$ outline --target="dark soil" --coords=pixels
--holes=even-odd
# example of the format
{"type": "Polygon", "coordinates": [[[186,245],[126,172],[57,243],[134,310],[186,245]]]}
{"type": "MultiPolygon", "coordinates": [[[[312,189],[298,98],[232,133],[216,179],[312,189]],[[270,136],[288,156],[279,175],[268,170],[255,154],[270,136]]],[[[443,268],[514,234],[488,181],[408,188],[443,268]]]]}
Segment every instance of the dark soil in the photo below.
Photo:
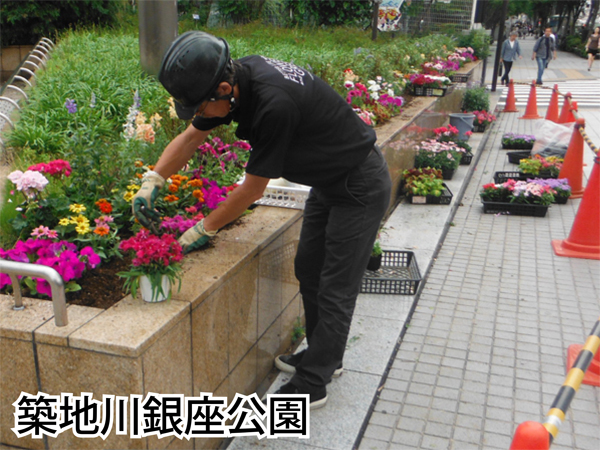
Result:
{"type": "Polygon", "coordinates": [[[77,282],[81,286],[81,290],[74,292],[68,292],[66,295],[67,303],[77,305],[95,307],[105,309],[110,307],[119,301],[126,295],[123,290],[123,286],[125,279],[118,276],[117,272],[126,271],[130,268],[131,259],[126,257],[122,259],[116,258],[109,262],[104,262],[101,266],[91,270],[87,270],[77,282]]]}

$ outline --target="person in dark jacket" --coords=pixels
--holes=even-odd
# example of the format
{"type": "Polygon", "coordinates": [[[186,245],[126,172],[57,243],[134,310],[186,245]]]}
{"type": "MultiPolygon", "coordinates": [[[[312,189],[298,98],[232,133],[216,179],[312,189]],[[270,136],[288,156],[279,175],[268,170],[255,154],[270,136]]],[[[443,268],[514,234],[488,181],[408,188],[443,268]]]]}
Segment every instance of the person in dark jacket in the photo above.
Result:
{"type": "Polygon", "coordinates": [[[522,58],[521,48],[519,42],[517,39],[518,34],[515,30],[510,33],[509,39],[505,40],[502,46],[501,53],[501,57],[503,62],[504,68],[504,74],[501,79],[502,84],[507,85],[509,84],[509,74],[511,70],[513,62],[517,57],[520,59],[522,58]]]}
{"type": "Polygon", "coordinates": [[[147,173],[140,189],[133,200],[133,213],[144,226],[156,218],[153,202],[165,180],[184,166],[216,126],[238,122],[236,136],[247,141],[252,147],[246,169],[245,181],[233,190],[219,206],[179,238],[185,253],[203,246],[223,227],[244,213],[252,203],[261,198],[270,179],[282,178],[312,187],[306,202],[295,264],[295,273],[298,278],[305,312],[307,349],[295,355],[281,355],[276,358],[276,366],[295,375],[277,391],[284,394],[309,394],[311,408],[322,407],[327,400],[326,385],[340,372],[356,300],[373,245],[390,202],[391,181],[386,161],[377,146],[375,131],[363,122],[341,96],[329,85],[305,69],[290,63],[256,55],[231,60],[227,41],[203,32],[193,31],[182,34],[173,42],[163,58],[158,79],[173,97],[179,118],[193,122],[165,148],[153,171],[147,173]]]}
{"type": "Polygon", "coordinates": [[[533,47],[532,60],[536,60],[538,65],[538,72],[536,82],[537,85],[542,85],[542,75],[548,63],[551,59],[556,59],[556,51],[555,40],[552,36],[552,28],[549,27],[545,29],[544,35],[537,40],[533,47]]]}

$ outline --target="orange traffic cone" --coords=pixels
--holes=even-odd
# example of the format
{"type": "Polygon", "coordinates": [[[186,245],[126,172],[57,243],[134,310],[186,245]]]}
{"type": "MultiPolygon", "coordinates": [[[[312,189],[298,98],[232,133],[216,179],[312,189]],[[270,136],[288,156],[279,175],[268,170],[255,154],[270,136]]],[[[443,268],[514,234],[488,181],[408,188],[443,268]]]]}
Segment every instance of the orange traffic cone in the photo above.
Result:
{"type": "Polygon", "coordinates": [[[526,421],[519,425],[516,430],[509,450],[548,450],[550,447],[550,434],[542,424],[534,421],[526,421]]]}
{"type": "Polygon", "coordinates": [[[565,96],[563,105],[557,123],[565,123],[574,122],[575,118],[572,113],[571,110],[572,107],[570,103],[571,97],[571,93],[567,93],[565,96]]]}
{"type": "MultiPolygon", "coordinates": [[[[594,357],[590,363],[581,382],[584,384],[600,387],[600,351],[596,351],[594,357]]],[[[567,360],[567,372],[572,368],[584,345],[573,344],[568,347],[567,360]]]]}
{"type": "Polygon", "coordinates": [[[574,129],[565,157],[562,167],[559,174],[559,178],[567,178],[571,187],[571,194],[570,198],[581,198],[584,193],[584,189],[582,185],[583,171],[583,153],[584,141],[579,129],[581,127],[585,127],[585,119],[578,119],[574,129]]]}
{"type": "Polygon", "coordinates": [[[532,82],[529,97],[524,116],[519,117],[519,119],[538,119],[543,117],[538,115],[537,107],[537,103],[536,88],[535,82],[532,82]]]}
{"type": "Polygon", "coordinates": [[[518,109],[516,107],[516,103],[514,89],[514,83],[512,79],[510,79],[509,83],[509,87],[505,106],[503,110],[503,112],[518,112],[518,109]]]}
{"type": "Polygon", "coordinates": [[[553,90],[550,101],[545,118],[547,120],[557,123],[559,115],[558,92],[558,86],[559,85],[555,84],[553,90]]]}
{"type": "Polygon", "coordinates": [[[588,259],[600,260],[600,156],[596,155],[591,175],[589,179],[569,236],[566,240],[553,240],[552,245],[556,255],[561,256],[588,259]]]}

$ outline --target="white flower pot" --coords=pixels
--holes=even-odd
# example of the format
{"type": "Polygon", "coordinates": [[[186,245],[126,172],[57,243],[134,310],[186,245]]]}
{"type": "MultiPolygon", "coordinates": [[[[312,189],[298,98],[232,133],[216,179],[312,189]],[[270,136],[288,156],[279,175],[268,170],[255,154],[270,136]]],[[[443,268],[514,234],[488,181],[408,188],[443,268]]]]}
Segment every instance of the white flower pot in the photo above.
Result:
{"type": "Polygon", "coordinates": [[[150,280],[146,275],[142,275],[139,282],[141,294],[144,301],[153,303],[156,302],[161,302],[166,300],[170,297],[170,293],[171,285],[169,280],[167,276],[165,275],[162,276],[162,293],[159,286],[156,286],[153,290],[150,280]]]}

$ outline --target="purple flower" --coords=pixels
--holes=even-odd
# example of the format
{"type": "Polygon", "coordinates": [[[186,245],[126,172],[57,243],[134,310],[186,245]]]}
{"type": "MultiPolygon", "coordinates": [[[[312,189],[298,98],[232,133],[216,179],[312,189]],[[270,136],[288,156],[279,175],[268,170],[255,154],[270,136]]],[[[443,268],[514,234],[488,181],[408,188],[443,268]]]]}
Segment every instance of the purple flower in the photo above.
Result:
{"type": "Polygon", "coordinates": [[[70,114],[73,114],[77,112],[77,105],[74,99],[67,99],[64,105],[70,114]]]}

